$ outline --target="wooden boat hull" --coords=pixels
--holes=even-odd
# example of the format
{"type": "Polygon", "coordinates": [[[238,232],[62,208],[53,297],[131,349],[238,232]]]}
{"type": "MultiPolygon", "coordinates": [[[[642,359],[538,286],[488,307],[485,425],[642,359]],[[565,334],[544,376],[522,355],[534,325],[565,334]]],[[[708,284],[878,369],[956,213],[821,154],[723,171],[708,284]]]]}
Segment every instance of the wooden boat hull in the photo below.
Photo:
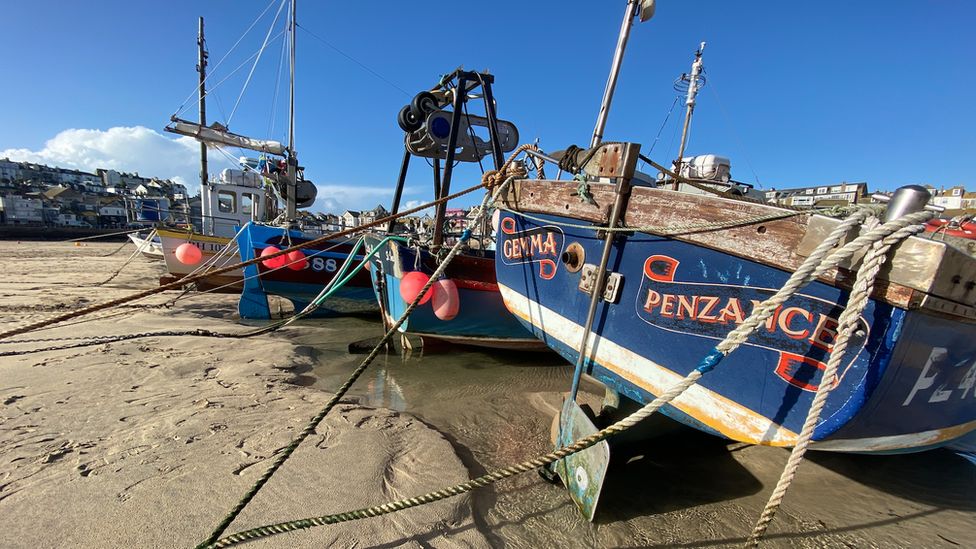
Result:
{"type": "MultiPolygon", "coordinates": [[[[229,238],[209,236],[191,232],[160,229],[156,231],[160,239],[161,247],[166,268],[170,275],[166,280],[171,281],[182,278],[194,272],[205,264],[212,264],[215,269],[238,263],[239,259],[235,242],[229,238]],[[200,249],[203,257],[200,263],[192,266],[183,264],[176,259],[175,251],[178,246],[188,242],[200,249]]],[[[212,275],[196,282],[198,289],[206,291],[218,291],[222,293],[240,293],[242,286],[243,271],[239,268],[219,275],[212,275]]]]}
{"type": "MultiPolygon", "coordinates": [[[[458,315],[447,322],[436,317],[429,302],[415,309],[400,327],[401,332],[451,343],[501,349],[524,350],[545,350],[546,346],[536,338],[513,316],[506,310],[495,280],[493,251],[484,251],[482,255],[461,254],[455,257],[444,274],[457,284],[460,305],[458,315]]],[[[437,264],[432,254],[425,250],[418,250],[390,240],[372,261],[373,287],[386,323],[390,325],[403,314],[408,305],[400,295],[400,281],[406,272],[418,270],[432,275],[437,264]]],[[[381,237],[367,237],[367,245],[372,249],[379,244],[381,237]]]]}
{"type": "MultiPolygon", "coordinates": [[[[269,269],[261,263],[244,267],[244,286],[239,304],[239,312],[242,318],[266,319],[271,317],[266,295],[282,296],[292,302],[297,312],[303,309],[329,284],[348,257],[355,243],[355,239],[342,241],[329,241],[303,250],[308,261],[307,268],[298,271],[287,268],[269,269]]],[[[301,232],[292,230],[289,238],[281,228],[249,223],[238,235],[239,261],[247,261],[259,256],[262,250],[269,246],[274,246],[280,249],[312,240],[301,232]]],[[[364,269],[357,272],[348,283],[336,291],[333,297],[371,303],[375,300],[368,271],[364,269]]],[[[326,303],[310,316],[327,316],[336,312],[326,303]]],[[[361,252],[355,257],[356,265],[364,258],[361,252]]]]}
{"type": "MultiPolygon", "coordinates": [[[[684,377],[759,302],[780,288],[790,274],[784,270],[687,241],[634,232],[615,240],[607,270],[620,275],[615,299],[600,304],[587,348],[586,372],[623,396],[645,404],[684,377]]],[[[840,369],[841,380],[831,394],[814,434],[814,449],[874,453],[917,451],[939,446],[976,429],[976,322],[962,322],[872,299],[865,311],[840,369]]],[[[786,303],[769,322],[690,390],[661,411],[671,418],[697,429],[747,443],[791,447],[801,429],[835,337],[836,320],[849,294],[833,285],[815,281],[786,303]]],[[[517,213],[502,212],[497,235],[499,252],[496,263],[498,286],[507,308],[543,341],[571,362],[576,362],[589,302],[589,294],[580,290],[581,270],[572,271],[566,251],[570,247],[588,263],[597,264],[604,244],[594,230],[566,226],[582,224],[579,219],[535,214],[536,221],[517,213]]]]}

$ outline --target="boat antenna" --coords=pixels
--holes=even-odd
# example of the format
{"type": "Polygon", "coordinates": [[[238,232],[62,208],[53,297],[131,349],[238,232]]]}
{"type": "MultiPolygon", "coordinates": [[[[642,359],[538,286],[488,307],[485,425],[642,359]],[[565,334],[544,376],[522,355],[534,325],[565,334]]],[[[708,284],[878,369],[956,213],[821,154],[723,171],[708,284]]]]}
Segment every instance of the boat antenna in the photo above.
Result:
{"type": "MultiPolygon", "coordinates": [[[[696,97],[698,90],[706,84],[703,74],[702,56],[706,43],[701,41],[700,48],[696,51],[690,74],[684,74],[674,83],[674,89],[679,92],[686,92],[686,114],[677,158],[674,162],[674,173],[680,177],[682,164],[692,116],[696,103],[696,97]]],[[[676,178],[673,184],[676,191],[679,184],[676,178]]]]}
{"type": "Polygon", "coordinates": [[[286,218],[290,221],[296,219],[297,168],[297,157],[295,149],[295,89],[296,33],[297,25],[296,8],[297,0],[292,0],[290,7],[290,88],[289,111],[289,138],[287,164],[286,218]]]}
{"type": "MultiPolygon", "coordinates": [[[[206,70],[208,55],[205,42],[204,33],[204,18],[199,16],[198,35],[198,59],[197,70],[199,74],[199,122],[200,126],[206,126],[206,89],[205,85],[206,77],[206,70]]],[[[200,141],[200,155],[201,170],[200,174],[201,190],[202,192],[208,183],[208,154],[206,142],[200,141]]]]}
{"type": "Polygon", "coordinates": [[[634,17],[639,16],[641,22],[645,22],[653,16],[655,8],[655,0],[629,0],[619,34],[617,44],[613,58],[609,75],[591,142],[590,147],[596,147],[602,140],[607,119],[622,61],[634,17]]]}

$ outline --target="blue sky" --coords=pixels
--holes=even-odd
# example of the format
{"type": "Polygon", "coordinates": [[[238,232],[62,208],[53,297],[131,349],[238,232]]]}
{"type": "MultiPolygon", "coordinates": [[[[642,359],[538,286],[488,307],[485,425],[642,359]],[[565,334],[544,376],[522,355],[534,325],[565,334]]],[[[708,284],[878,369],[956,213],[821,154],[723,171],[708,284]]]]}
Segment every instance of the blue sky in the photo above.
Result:
{"type": "MultiPolygon", "coordinates": [[[[873,189],[890,189],[907,183],[976,187],[972,174],[976,143],[974,3],[957,0],[930,2],[808,2],[659,0],[656,17],[633,30],[607,129],[606,139],[638,141],[650,147],[673,102],[672,80],[687,71],[698,43],[706,40],[705,62],[708,84],[699,97],[688,153],[730,156],[734,179],[776,188],[866,180],[873,189]]],[[[548,2],[459,2],[303,2],[299,4],[297,149],[308,176],[320,186],[319,209],[359,209],[389,203],[403,149],[395,114],[412,96],[458,65],[493,72],[500,117],[517,123],[523,142],[540,138],[543,149],[554,150],[589,141],[625,4],[623,0],[548,2]],[[348,57],[383,76],[377,78],[348,57]]],[[[259,48],[279,2],[214,0],[152,2],[106,1],[87,3],[37,0],[6,4],[0,49],[9,55],[0,92],[0,154],[91,168],[93,163],[164,177],[179,176],[193,183],[197,148],[157,134],[194,88],[197,16],[205,16],[212,69],[263,9],[272,7],[211,77],[215,84],[259,48]]],[[[229,127],[257,138],[270,134],[272,111],[277,112],[274,137],[284,139],[284,94],[273,104],[281,40],[270,44],[229,127]]],[[[226,122],[250,65],[225,80],[210,97],[209,116],[226,122]]],[[[673,159],[682,115],[680,102],[650,155],[663,164],[673,159]]],[[[415,202],[430,198],[429,167],[414,160],[406,199],[415,202]]],[[[476,166],[461,167],[454,189],[476,183],[480,175],[476,166]]],[[[185,115],[195,119],[195,104],[185,115]]]]}

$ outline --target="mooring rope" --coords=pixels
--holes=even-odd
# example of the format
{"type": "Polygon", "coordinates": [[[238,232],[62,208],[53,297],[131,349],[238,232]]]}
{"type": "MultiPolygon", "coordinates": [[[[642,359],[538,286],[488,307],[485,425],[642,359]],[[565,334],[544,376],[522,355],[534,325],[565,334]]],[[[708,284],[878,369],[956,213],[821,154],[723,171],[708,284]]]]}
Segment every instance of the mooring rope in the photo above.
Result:
{"type": "MultiPolygon", "coordinates": [[[[878,247],[882,255],[894,244],[920,231],[919,223],[932,216],[932,212],[920,212],[909,214],[868,231],[832,253],[831,251],[849,231],[869,216],[870,212],[863,211],[856,213],[839,224],[804,262],[777,293],[755,309],[739,330],[734,330],[683,379],[674,385],[663,394],[629,416],[601,430],[570,445],[533,459],[502,469],[497,470],[472,480],[416,497],[407,498],[357,510],[267,525],[233,534],[217,540],[212,537],[198,548],[221,548],[286,532],[378,516],[442,500],[547,465],[590,447],[635,425],[672,401],[697,382],[703,375],[716,367],[724,357],[746,341],[743,337],[755,331],[777,308],[776,302],[783,303],[804,285],[816,279],[819,275],[868,247],[878,247]]],[[[418,295],[423,296],[431,284],[430,280],[418,295]]]]}
{"type": "MultiPolygon", "coordinates": [[[[397,236],[386,236],[375,248],[365,255],[356,267],[349,272],[349,268],[355,261],[355,254],[363,242],[361,238],[332,279],[306,307],[289,317],[275,322],[267,326],[248,331],[235,333],[217,332],[203,329],[183,330],[170,330],[101,336],[84,336],[49,338],[24,339],[0,341],[0,345],[30,343],[65,341],[76,341],[76,343],[65,344],[32,349],[0,352],[0,357],[25,355],[51,351],[85,347],[141,338],[158,337],[185,336],[244,339],[277,331],[313,313],[332,295],[352,279],[358,271],[362,270],[385,243],[391,240],[407,240],[397,236]]],[[[178,299],[186,295],[188,290],[169,302],[158,305],[146,305],[142,307],[170,306],[178,299]]],[[[123,312],[131,314],[137,311],[120,311],[107,316],[117,315],[123,312]]],[[[107,317],[97,317],[89,320],[100,320],[107,317]]],[[[202,292],[196,295],[206,295],[202,292]]]]}
{"type": "MultiPolygon", "coordinates": [[[[337,391],[319,413],[318,412],[293,441],[281,451],[270,466],[218,525],[207,539],[199,547],[205,547],[216,543],[219,537],[274,474],[310,434],[314,432],[320,423],[339,401],[396,333],[433,285],[442,275],[454,257],[460,253],[470,236],[470,231],[466,231],[464,235],[455,243],[421,290],[399,318],[393,323],[379,342],[337,391]]],[[[486,206],[493,195],[485,193],[475,225],[487,214],[486,206]]],[[[498,187],[494,194],[496,196],[506,188],[515,177],[511,177],[498,187]]]]}
{"type": "MultiPolygon", "coordinates": [[[[887,253],[894,243],[882,239],[871,245],[858,270],[855,282],[846,306],[838,320],[837,337],[828,362],[825,368],[801,431],[777,484],[746,543],[746,547],[757,547],[781,504],[791,484],[808,448],[829,394],[838,382],[837,373],[847,348],[851,334],[856,328],[861,315],[869,303],[877,275],[886,259],[887,253]]],[[[920,225],[905,227],[917,233],[925,229],[920,225]]]]}
{"type": "Polygon", "coordinates": [[[320,237],[267,255],[184,278],[146,290],[118,298],[82,309],[76,310],[44,320],[0,332],[0,339],[4,339],[17,335],[29,332],[73,318],[153,295],[167,290],[180,288],[188,283],[197,281],[207,277],[225,273],[237,269],[281,256],[304,247],[317,245],[330,240],[362,232],[369,228],[387,223],[392,220],[418,212],[470,193],[484,187],[483,182],[469,188],[410,209],[375,220],[369,223],[320,237]]]}
{"type": "MultiPolygon", "coordinates": [[[[132,260],[146,249],[150,248],[153,237],[158,233],[154,227],[148,234],[143,242],[137,246],[135,251],[125,260],[121,266],[117,269],[106,279],[101,282],[95,284],[95,286],[100,286],[106,284],[116,278],[132,260]]],[[[116,251],[102,257],[107,257],[115,254],[128,244],[128,242],[124,242],[116,251]]]]}

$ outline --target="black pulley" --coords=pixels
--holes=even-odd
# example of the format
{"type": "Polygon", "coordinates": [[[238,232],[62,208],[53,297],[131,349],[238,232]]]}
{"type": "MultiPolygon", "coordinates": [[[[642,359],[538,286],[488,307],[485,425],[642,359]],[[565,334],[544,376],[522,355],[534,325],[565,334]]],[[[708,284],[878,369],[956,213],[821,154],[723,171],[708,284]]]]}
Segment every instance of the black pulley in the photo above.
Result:
{"type": "Polygon", "coordinates": [[[410,106],[413,113],[416,116],[422,121],[426,119],[426,115],[438,109],[438,102],[434,94],[425,91],[417,94],[413,99],[410,106]]]}
{"type": "Polygon", "coordinates": [[[397,120],[399,127],[404,131],[408,133],[412,133],[421,127],[423,123],[423,119],[413,112],[411,105],[405,105],[398,114],[397,120]]]}

